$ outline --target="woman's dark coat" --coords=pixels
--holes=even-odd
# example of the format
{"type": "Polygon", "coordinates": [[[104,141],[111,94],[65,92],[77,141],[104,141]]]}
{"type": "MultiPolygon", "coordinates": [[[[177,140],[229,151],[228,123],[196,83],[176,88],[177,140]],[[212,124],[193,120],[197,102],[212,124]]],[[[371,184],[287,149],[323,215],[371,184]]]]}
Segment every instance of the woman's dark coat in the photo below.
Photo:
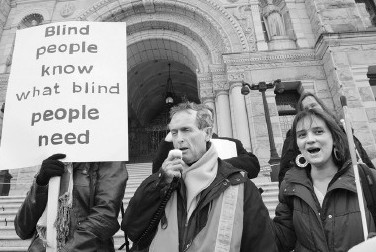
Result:
{"type": "MultiPolygon", "coordinates": [[[[280,251],[290,251],[295,248],[295,252],[315,251],[320,252],[334,252],[347,251],[352,247],[364,240],[362,229],[361,217],[358,203],[353,168],[348,161],[345,166],[337,172],[329,184],[328,189],[321,208],[314,191],[312,181],[309,176],[309,168],[305,169],[294,167],[287,172],[284,180],[281,185],[279,195],[279,203],[276,209],[276,216],[273,221],[277,244],[280,251]]],[[[375,225],[371,214],[365,206],[369,232],[375,232],[375,225]]],[[[376,177],[376,171],[372,170],[373,175],[376,177]]]]}
{"type": "MultiPolygon", "coordinates": [[[[73,204],[71,213],[70,230],[67,242],[61,251],[100,252],[111,252],[115,251],[112,237],[119,229],[118,217],[128,177],[126,168],[124,162],[105,162],[101,163],[74,163],[73,186],[73,204]]],[[[21,239],[28,239],[33,238],[28,251],[41,252],[45,251],[42,241],[37,234],[36,229],[36,225],[46,206],[48,194],[48,185],[44,186],[39,186],[34,180],[33,184],[17,214],[14,223],[16,232],[21,239]]]]}

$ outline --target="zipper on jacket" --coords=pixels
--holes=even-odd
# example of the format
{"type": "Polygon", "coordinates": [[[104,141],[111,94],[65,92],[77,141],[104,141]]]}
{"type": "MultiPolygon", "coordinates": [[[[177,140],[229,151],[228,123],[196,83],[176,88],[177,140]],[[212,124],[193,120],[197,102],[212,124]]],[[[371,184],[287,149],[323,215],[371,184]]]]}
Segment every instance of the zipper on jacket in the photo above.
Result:
{"type": "MultiPolygon", "coordinates": [[[[190,218],[189,219],[187,218],[188,216],[185,203],[184,201],[183,206],[185,213],[185,218],[184,227],[183,242],[184,246],[183,248],[183,252],[185,252],[188,250],[192,243],[192,240],[188,241],[188,244],[187,241],[187,232],[189,224],[192,218],[198,210],[200,205],[204,200],[203,197],[200,197],[200,199],[198,203],[197,202],[197,206],[195,209],[192,213],[190,218]]],[[[230,184],[230,182],[227,178],[225,179],[220,181],[213,186],[213,188],[214,188],[225,182],[228,183],[224,186],[226,186],[230,184]]]]}

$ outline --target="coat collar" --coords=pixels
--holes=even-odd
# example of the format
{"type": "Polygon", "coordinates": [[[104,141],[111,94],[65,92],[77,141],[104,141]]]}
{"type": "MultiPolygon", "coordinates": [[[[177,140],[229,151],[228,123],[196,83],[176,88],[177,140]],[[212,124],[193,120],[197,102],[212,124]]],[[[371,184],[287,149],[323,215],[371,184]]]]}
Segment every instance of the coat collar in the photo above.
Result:
{"type": "MultiPolygon", "coordinates": [[[[354,172],[351,161],[349,159],[335,175],[332,180],[329,184],[328,188],[328,192],[335,189],[345,189],[356,193],[356,187],[354,179],[355,179],[354,172]]],[[[286,172],[285,179],[287,185],[300,185],[307,188],[311,190],[313,187],[312,180],[309,173],[310,171],[310,167],[302,168],[295,167],[286,172]]]]}
{"type": "Polygon", "coordinates": [[[201,208],[210,202],[214,198],[219,194],[226,190],[230,185],[234,185],[244,183],[248,178],[245,174],[244,176],[240,173],[244,171],[234,167],[230,164],[218,158],[218,168],[217,175],[214,180],[209,187],[205,189],[202,193],[200,201],[201,208]]]}

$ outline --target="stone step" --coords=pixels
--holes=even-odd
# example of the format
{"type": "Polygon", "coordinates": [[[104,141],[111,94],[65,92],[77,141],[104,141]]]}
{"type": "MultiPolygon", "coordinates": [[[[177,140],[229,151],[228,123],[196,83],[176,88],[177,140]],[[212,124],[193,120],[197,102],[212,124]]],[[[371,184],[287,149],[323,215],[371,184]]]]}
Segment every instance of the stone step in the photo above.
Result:
{"type": "MultiPolygon", "coordinates": [[[[27,252],[28,248],[28,246],[24,246],[26,247],[0,247],[0,252],[27,252]]],[[[115,250],[119,250],[118,249],[122,244],[117,245],[116,243],[115,246],[115,250]]],[[[125,251],[125,249],[124,247],[122,251],[125,251]]]]}
{"type": "MultiPolygon", "coordinates": [[[[14,226],[14,221],[16,214],[18,210],[18,207],[16,210],[8,211],[2,211],[5,213],[0,212],[0,227],[7,226],[14,226]]],[[[123,199],[124,209],[126,209],[128,205],[129,201],[129,199],[123,199]]],[[[121,222],[121,213],[119,213],[119,222],[121,222]]],[[[1,233],[0,231],[0,235],[1,237],[1,233]]]]}
{"type": "MultiPolygon", "coordinates": [[[[17,199],[12,199],[0,201],[0,216],[3,211],[4,211],[16,208],[18,209],[24,201],[25,197],[17,199]]],[[[135,190],[133,191],[129,191],[125,192],[124,196],[124,200],[126,201],[130,201],[128,200],[133,197],[135,190]]]]}
{"type": "MultiPolygon", "coordinates": [[[[7,234],[1,234],[0,237],[0,247],[28,247],[31,241],[30,239],[25,240],[21,240],[18,236],[14,230],[12,231],[14,232],[7,234]]],[[[124,232],[120,230],[112,237],[114,238],[114,242],[117,246],[118,247],[124,243],[124,232]]]]}

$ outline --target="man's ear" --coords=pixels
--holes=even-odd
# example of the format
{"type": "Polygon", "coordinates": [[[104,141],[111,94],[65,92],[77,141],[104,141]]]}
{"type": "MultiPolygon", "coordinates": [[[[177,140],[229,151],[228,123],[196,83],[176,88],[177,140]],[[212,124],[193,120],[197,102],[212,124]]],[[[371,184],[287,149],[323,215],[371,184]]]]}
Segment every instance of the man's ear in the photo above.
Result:
{"type": "Polygon", "coordinates": [[[203,129],[203,130],[205,134],[205,140],[206,142],[210,141],[210,140],[212,137],[213,130],[212,127],[207,127],[203,129]]]}

